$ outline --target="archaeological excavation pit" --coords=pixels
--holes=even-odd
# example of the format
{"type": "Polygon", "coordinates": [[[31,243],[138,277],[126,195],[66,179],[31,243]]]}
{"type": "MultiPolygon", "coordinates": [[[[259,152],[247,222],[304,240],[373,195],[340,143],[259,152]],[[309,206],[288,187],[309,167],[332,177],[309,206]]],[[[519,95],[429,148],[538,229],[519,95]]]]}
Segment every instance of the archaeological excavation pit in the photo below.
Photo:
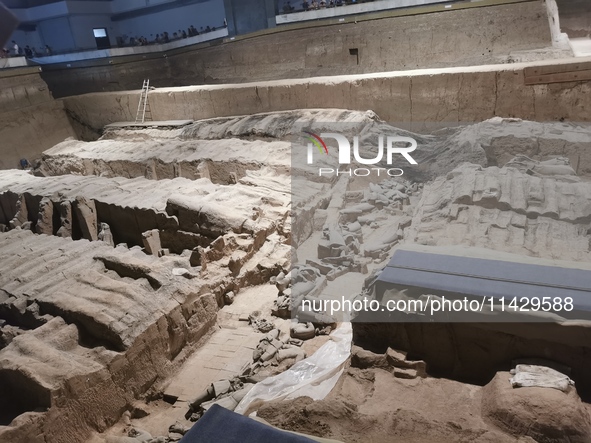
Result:
{"type": "Polygon", "coordinates": [[[123,2],[41,2],[5,2],[20,24],[9,40],[32,51],[41,41],[51,49],[20,56],[12,44],[0,63],[0,443],[423,442],[591,442],[591,80],[590,9],[584,1],[540,0],[326,2],[324,7],[276,0],[177,2],[131,7],[123,2]],[[188,16],[217,19],[192,32],[188,16]],[[147,25],[176,26],[166,39],[147,25]],[[53,25],[63,19],[65,24],[51,41],[53,25]],[[95,17],[89,35],[82,17],[95,17]]]}

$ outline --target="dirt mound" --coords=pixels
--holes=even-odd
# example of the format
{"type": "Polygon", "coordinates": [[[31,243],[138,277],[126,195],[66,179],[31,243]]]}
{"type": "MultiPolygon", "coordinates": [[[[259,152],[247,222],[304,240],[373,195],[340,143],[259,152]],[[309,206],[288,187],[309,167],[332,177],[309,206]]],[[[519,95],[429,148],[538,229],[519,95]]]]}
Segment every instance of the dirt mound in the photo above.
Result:
{"type": "Polygon", "coordinates": [[[288,401],[270,402],[259,409],[257,415],[274,425],[284,429],[306,433],[322,437],[338,439],[347,442],[366,442],[385,443],[394,441],[420,443],[435,442],[476,442],[483,443],[516,442],[516,438],[499,432],[484,422],[479,413],[481,388],[448,380],[428,379],[407,380],[396,378],[388,372],[381,369],[366,369],[348,368],[335,388],[325,400],[315,402],[307,396],[288,401]]]}
{"type": "Polygon", "coordinates": [[[528,436],[541,443],[581,443],[591,441],[591,417],[574,389],[567,393],[552,388],[530,387],[514,389],[509,382],[511,374],[507,372],[498,372],[495,377],[483,390],[482,410],[484,417],[504,431],[516,436],[528,436]]]}

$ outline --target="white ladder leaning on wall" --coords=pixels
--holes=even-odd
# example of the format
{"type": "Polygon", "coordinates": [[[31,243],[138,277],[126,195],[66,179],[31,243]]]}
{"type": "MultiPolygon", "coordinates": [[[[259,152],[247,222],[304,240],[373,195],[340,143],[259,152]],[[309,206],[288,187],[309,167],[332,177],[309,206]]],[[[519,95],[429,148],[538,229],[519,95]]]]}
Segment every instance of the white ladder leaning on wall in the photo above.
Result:
{"type": "Polygon", "coordinates": [[[150,107],[148,100],[148,95],[150,87],[149,84],[149,78],[148,80],[144,80],[137,111],[135,123],[143,123],[147,120],[152,121],[152,117],[150,107]]]}

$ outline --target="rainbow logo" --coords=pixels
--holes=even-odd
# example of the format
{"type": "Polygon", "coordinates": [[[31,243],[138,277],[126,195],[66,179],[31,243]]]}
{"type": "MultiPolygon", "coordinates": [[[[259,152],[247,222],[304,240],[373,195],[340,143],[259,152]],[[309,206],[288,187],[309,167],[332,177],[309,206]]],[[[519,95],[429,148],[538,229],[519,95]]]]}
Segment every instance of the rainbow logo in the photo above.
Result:
{"type": "Polygon", "coordinates": [[[318,147],[319,151],[328,155],[328,150],[327,146],[321,137],[310,132],[304,131],[304,133],[308,135],[307,139],[311,141],[314,145],[318,147]]]}

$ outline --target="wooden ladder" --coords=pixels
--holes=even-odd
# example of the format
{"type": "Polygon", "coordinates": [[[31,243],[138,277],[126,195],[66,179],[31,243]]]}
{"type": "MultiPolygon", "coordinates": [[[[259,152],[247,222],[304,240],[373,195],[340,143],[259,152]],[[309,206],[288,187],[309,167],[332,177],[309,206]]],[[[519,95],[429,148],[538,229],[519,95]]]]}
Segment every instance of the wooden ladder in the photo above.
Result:
{"type": "Polygon", "coordinates": [[[148,80],[144,80],[140,96],[136,117],[135,123],[143,123],[147,120],[152,121],[152,117],[149,103],[148,98],[149,88],[149,78],[148,80]]]}

